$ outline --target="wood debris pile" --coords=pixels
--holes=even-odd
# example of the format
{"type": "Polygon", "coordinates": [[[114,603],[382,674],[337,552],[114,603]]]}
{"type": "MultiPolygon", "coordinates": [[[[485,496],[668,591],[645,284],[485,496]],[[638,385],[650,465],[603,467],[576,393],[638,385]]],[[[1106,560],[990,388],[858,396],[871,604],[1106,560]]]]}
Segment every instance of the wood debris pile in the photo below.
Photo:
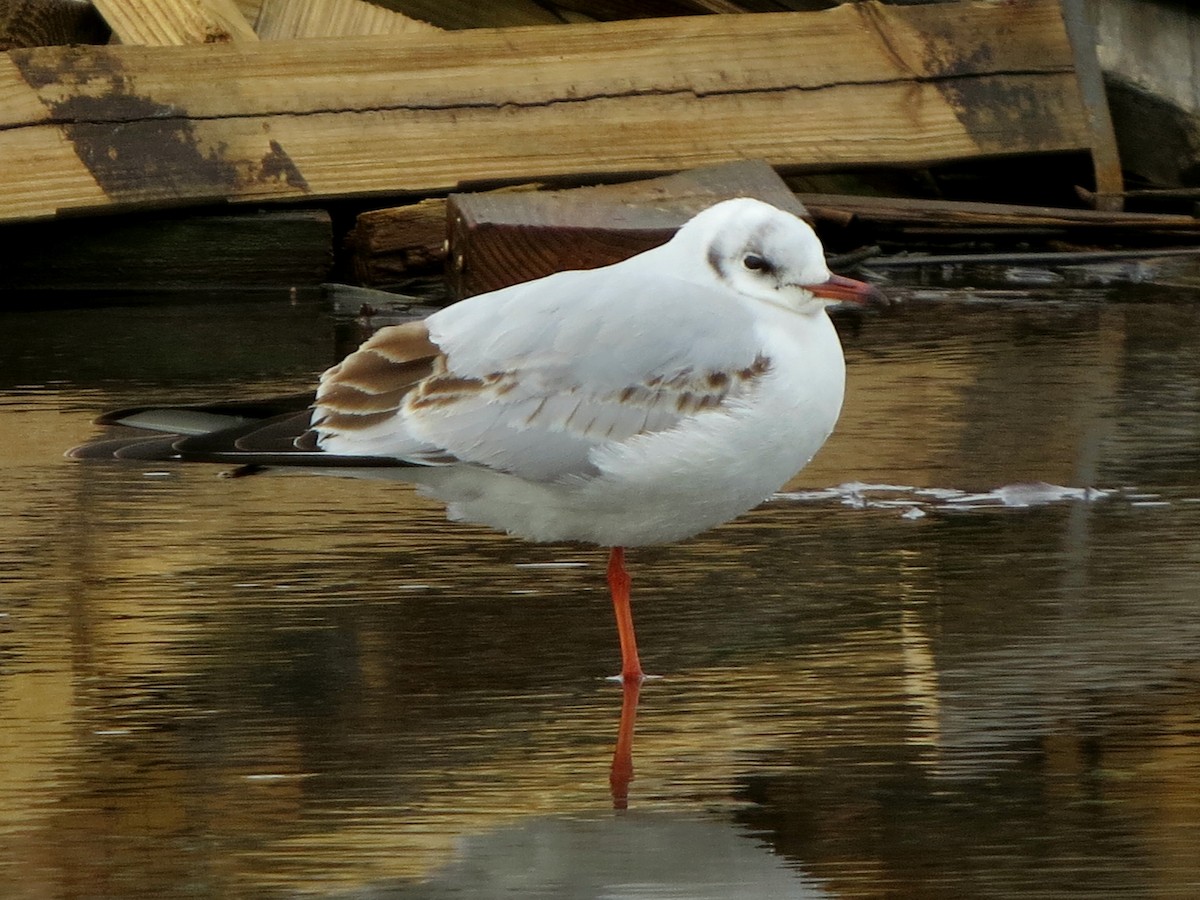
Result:
{"type": "Polygon", "coordinates": [[[469,2],[458,0],[130,0],[0,0],[0,223],[13,263],[0,270],[1,288],[145,290],[190,284],[235,289],[249,282],[307,288],[334,274],[366,284],[388,284],[447,266],[455,296],[540,273],[549,264],[600,264],[643,243],[649,233],[669,234],[660,207],[684,210],[696,196],[666,197],[653,190],[693,190],[698,178],[637,183],[699,168],[706,196],[795,190],[834,251],[880,246],[880,253],[1031,252],[1174,244],[1195,239],[1195,220],[1188,214],[1151,217],[1119,213],[1125,191],[1095,55],[1078,0],[1026,0],[892,5],[873,0],[845,5],[809,0],[613,0],[469,2]],[[1048,212],[983,204],[987,190],[1009,199],[1074,207],[1048,212]],[[175,258],[187,246],[204,246],[210,267],[175,258]],[[601,183],[628,187],[575,196],[566,189],[601,183]],[[605,226],[596,216],[619,206],[626,216],[605,226]],[[548,212],[548,190],[568,214],[548,212]],[[94,266],[126,254],[125,265],[94,266]],[[534,246],[557,248],[539,260],[534,246]]]}

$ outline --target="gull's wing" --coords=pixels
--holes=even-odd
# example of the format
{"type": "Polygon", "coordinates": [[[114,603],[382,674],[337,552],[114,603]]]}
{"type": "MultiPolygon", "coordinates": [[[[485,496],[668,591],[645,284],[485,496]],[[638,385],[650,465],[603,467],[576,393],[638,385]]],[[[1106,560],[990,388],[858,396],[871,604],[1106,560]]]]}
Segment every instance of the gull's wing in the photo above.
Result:
{"type": "Polygon", "coordinates": [[[738,401],[769,368],[749,312],[715,283],[710,287],[657,274],[652,252],[603,270],[568,272],[463,301],[420,322],[385,328],[322,377],[311,421],[319,448],[340,456],[392,457],[425,464],[469,462],[540,481],[594,473],[589,454],[599,446],[674,427],[687,417],[717,413],[738,401]]]}

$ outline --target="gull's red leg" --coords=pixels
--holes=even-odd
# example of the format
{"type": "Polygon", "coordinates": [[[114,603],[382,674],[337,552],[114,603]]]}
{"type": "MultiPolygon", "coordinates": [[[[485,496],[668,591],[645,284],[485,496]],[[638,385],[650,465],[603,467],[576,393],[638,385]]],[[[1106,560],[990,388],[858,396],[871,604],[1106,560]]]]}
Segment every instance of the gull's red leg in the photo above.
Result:
{"type": "Polygon", "coordinates": [[[639,661],[630,602],[630,593],[631,581],[624,565],[624,547],[615,546],[611,548],[607,572],[607,576],[614,607],[622,656],[621,680],[626,684],[633,683],[640,683],[645,677],[639,661]]]}

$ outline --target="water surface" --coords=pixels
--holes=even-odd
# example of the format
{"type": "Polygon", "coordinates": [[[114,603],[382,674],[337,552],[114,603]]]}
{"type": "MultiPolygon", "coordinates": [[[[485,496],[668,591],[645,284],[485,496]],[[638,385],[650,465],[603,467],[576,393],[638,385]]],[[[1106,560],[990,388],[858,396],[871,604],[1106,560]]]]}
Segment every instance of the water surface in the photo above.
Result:
{"type": "Polygon", "coordinates": [[[604,679],[620,662],[598,549],[526,544],[474,527],[446,525],[439,507],[402,486],[303,476],[220,479],[217,468],[67,462],[61,451],[92,434],[89,418],[112,405],[289,392],[303,386],[359,336],[315,304],[262,303],[5,314],[0,381],[0,882],[4,898],[233,897],[1193,897],[1200,894],[1200,308],[1173,302],[1101,302],[1077,291],[1067,297],[908,302],[900,315],[846,324],[849,389],[843,422],[824,452],[779,497],[735,522],[679,545],[630,553],[643,663],[664,677],[643,686],[632,741],[632,781],[609,783],[625,697],[604,679]]]}

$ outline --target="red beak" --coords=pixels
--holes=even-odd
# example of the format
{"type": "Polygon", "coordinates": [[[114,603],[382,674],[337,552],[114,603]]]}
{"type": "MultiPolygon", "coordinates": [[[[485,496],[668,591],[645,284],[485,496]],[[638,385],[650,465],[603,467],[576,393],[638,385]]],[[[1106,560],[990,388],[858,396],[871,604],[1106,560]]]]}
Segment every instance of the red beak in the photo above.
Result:
{"type": "Polygon", "coordinates": [[[832,275],[827,281],[813,285],[805,285],[805,288],[817,297],[860,305],[888,305],[887,298],[875,287],[867,283],[837,275],[832,275]]]}

